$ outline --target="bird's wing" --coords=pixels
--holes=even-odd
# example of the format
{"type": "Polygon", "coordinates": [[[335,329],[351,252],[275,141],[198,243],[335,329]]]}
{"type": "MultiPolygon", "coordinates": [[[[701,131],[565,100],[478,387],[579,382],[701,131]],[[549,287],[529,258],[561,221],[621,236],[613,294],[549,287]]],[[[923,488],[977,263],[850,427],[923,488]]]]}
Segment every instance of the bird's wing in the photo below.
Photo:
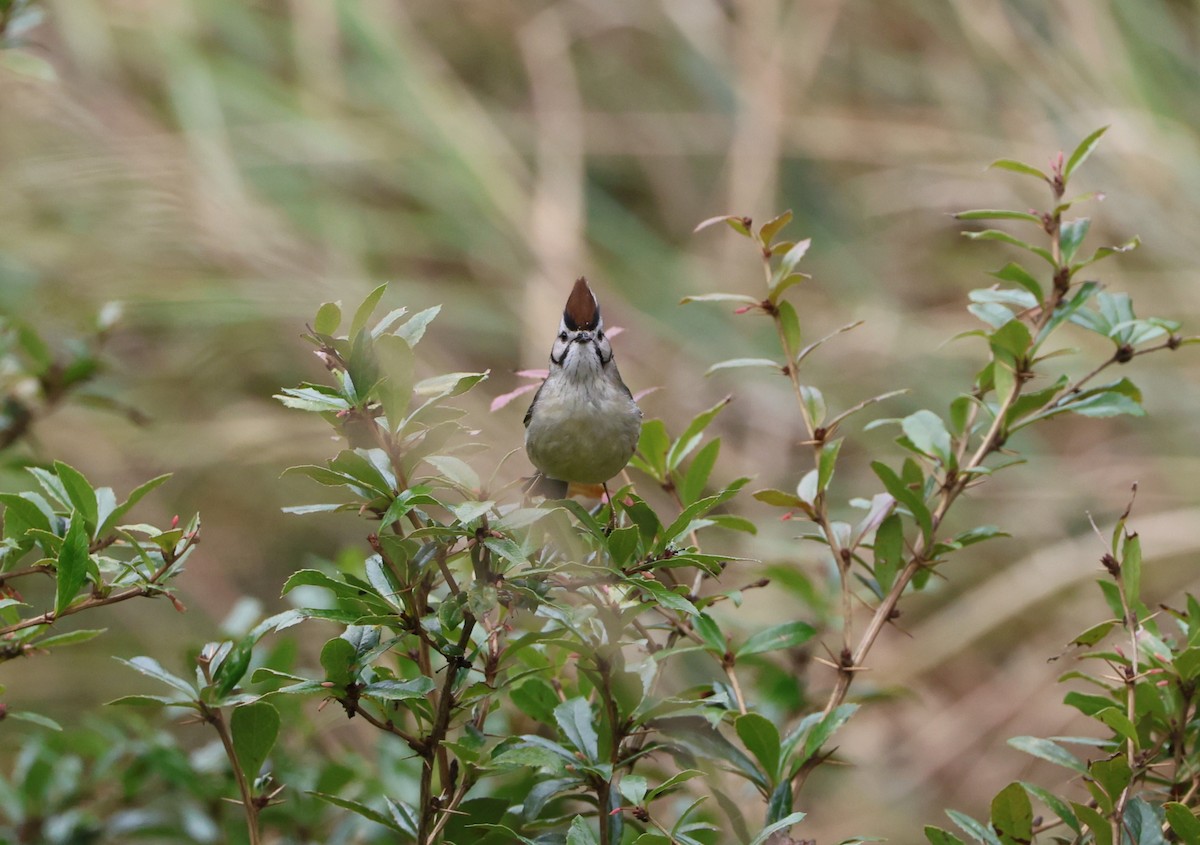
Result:
{"type": "Polygon", "coordinates": [[[526,428],[529,426],[531,419],[534,407],[537,403],[545,384],[544,380],[536,392],[524,417],[523,423],[526,428]]]}

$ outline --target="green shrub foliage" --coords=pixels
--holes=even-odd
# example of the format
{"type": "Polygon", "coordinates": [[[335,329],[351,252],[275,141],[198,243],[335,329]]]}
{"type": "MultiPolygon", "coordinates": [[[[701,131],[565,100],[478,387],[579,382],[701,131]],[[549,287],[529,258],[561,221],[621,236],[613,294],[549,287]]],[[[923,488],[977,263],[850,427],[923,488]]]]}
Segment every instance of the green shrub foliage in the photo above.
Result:
{"type": "MultiPolygon", "coordinates": [[[[806,782],[831,757],[858,708],[854,684],[901,603],[967,547],[1004,534],[1001,526],[960,524],[954,505],[971,489],[1020,459],[1012,435],[1056,416],[1142,415],[1140,389],[1113,371],[1143,355],[1189,344],[1172,320],[1136,317],[1129,295],[1107,291],[1091,277],[1097,263],[1138,245],[1084,247],[1090,219],[1074,215],[1093,196],[1071,196],[1068,182],[1104,134],[1099,129],[1046,171],[1005,159],[994,167],[1046,183],[1046,211],[973,210],[957,218],[1029,231],[971,228],[968,238],[1005,243],[1019,254],[969,299],[981,365],[971,384],[938,408],[869,422],[894,429],[897,449],[870,461],[879,484],[861,491],[841,490],[836,473],[849,421],[885,407],[898,390],[837,409],[823,398],[819,352],[858,324],[809,341],[794,304],[808,278],[799,268],[811,242],[786,240],[789,212],[760,225],[735,215],[704,222],[733,228],[763,265],[763,295],[697,293],[684,302],[723,303],[775,334],[777,355],[714,362],[709,371],[744,368],[787,380],[796,402],[795,428],[778,433],[811,449],[811,467],[791,489],[759,489],[748,494],[795,520],[832,561],[830,590],[793,570],[775,569],[805,600],[792,620],[763,629],[738,615],[744,590],[771,588],[756,563],[726,554],[732,532],[756,533],[756,524],[737,513],[750,479],[714,476],[721,443],[708,432],[728,399],[687,421],[647,420],[627,479],[600,508],[524,497],[518,485],[499,482],[502,460],[474,440],[456,398],[482,384],[488,374],[455,372],[421,379],[417,348],[439,310],[380,312],[386,285],[349,313],[337,303],[322,304],[305,335],[328,370],[328,380],[281,390],[282,404],[323,418],[345,446],[333,456],[286,470],[314,481],[315,503],[288,508],[298,518],[343,511],[363,521],[363,546],[327,567],[297,570],[282,587],[295,606],[231,640],[206,644],[181,674],[146,656],[123,662],[162,684],[161,694],[127,696],[114,703],[185,713],[215,732],[214,755],[188,757],[168,735],[137,721],[130,732],[106,725],[103,744],[30,738],[0,793],[9,841],[84,841],[83,836],[165,836],[167,841],[342,842],[780,845],[803,833],[806,782]],[[314,748],[312,717],[327,705],[379,732],[375,758],[330,760],[314,748]],[[1080,378],[1061,374],[1050,340],[1073,330],[1100,334],[1112,348],[1080,378]],[[329,632],[318,658],[299,660],[282,630],[301,623],[329,632]],[[107,774],[137,811],[117,812],[93,779],[107,774]],[[783,667],[799,654],[818,672],[796,680],[783,667]]],[[[1019,736],[1012,745],[1075,772],[1085,792],[1062,797],[1032,783],[1014,783],[997,794],[986,822],[949,810],[950,820],[971,840],[992,845],[1038,842],[1199,842],[1195,704],[1200,665],[1200,606],[1193,597],[1154,612],[1139,599],[1141,552],[1126,513],[1104,544],[1102,589],[1113,614],[1076,638],[1092,693],[1069,692],[1065,702],[1096,721],[1099,738],[1073,752],[1064,741],[1019,736]]],[[[165,596],[197,539],[198,521],[162,529],[126,522],[128,510],[163,479],[149,481],[122,501],[65,464],[29,469],[39,490],[4,495],[0,615],[3,659],[68,644],[99,631],[55,632],[58,618],[133,596],[165,596]],[[50,608],[28,608],[12,583],[35,572],[55,580],[50,608]]],[[[53,367],[24,327],[9,327],[3,354],[18,355],[47,395],[73,382],[53,367]]],[[[960,835],[931,826],[924,832],[931,843],[961,843],[960,835]]],[[[56,728],[36,713],[9,713],[56,728]]]]}

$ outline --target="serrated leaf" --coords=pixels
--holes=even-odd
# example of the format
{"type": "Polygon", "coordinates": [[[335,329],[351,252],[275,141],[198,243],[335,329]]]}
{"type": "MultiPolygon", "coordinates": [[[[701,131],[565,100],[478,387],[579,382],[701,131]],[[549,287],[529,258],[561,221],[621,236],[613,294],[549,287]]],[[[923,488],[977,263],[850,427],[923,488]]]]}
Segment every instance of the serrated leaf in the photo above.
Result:
{"type": "Polygon", "coordinates": [[[83,517],[78,511],[74,511],[71,516],[70,525],[60,548],[56,564],[56,592],[54,613],[59,616],[67,608],[87,580],[89,557],[89,538],[83,517]]]}
{"type": "Polygon", "coordinates": [[[80,512],[89,526],[95,526],[97,522],[98,506],[96,492],[83,474],[71,466],[60,461],[54,461],[55,473],[58,477],[74,509],[80,512]]]}

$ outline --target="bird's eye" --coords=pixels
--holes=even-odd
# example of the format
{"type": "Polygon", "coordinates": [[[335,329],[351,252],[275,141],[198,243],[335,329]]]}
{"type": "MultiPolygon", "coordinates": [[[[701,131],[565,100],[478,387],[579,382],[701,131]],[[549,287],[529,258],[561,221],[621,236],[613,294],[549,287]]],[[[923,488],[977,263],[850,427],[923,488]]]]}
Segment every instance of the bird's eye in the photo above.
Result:
{"type": "Polygon", "coordinates": [[[558,338],[559,340],[564,342],[568,340],[568,334],[565,332],[563,332],[559,334],[558,338]]]}

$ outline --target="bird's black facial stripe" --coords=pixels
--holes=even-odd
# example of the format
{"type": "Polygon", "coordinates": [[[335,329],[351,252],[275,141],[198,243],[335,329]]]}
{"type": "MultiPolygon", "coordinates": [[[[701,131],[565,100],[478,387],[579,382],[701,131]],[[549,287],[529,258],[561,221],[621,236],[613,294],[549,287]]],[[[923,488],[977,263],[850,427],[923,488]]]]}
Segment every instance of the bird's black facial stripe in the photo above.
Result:
{"type": "Polygon", "coordinates": [[[550,357],[550,361],[555,364],[560,366],[564,363],[569,347],[563,349],[563,351],[559,357],[555,358],[552,350],[550,357]]]}

